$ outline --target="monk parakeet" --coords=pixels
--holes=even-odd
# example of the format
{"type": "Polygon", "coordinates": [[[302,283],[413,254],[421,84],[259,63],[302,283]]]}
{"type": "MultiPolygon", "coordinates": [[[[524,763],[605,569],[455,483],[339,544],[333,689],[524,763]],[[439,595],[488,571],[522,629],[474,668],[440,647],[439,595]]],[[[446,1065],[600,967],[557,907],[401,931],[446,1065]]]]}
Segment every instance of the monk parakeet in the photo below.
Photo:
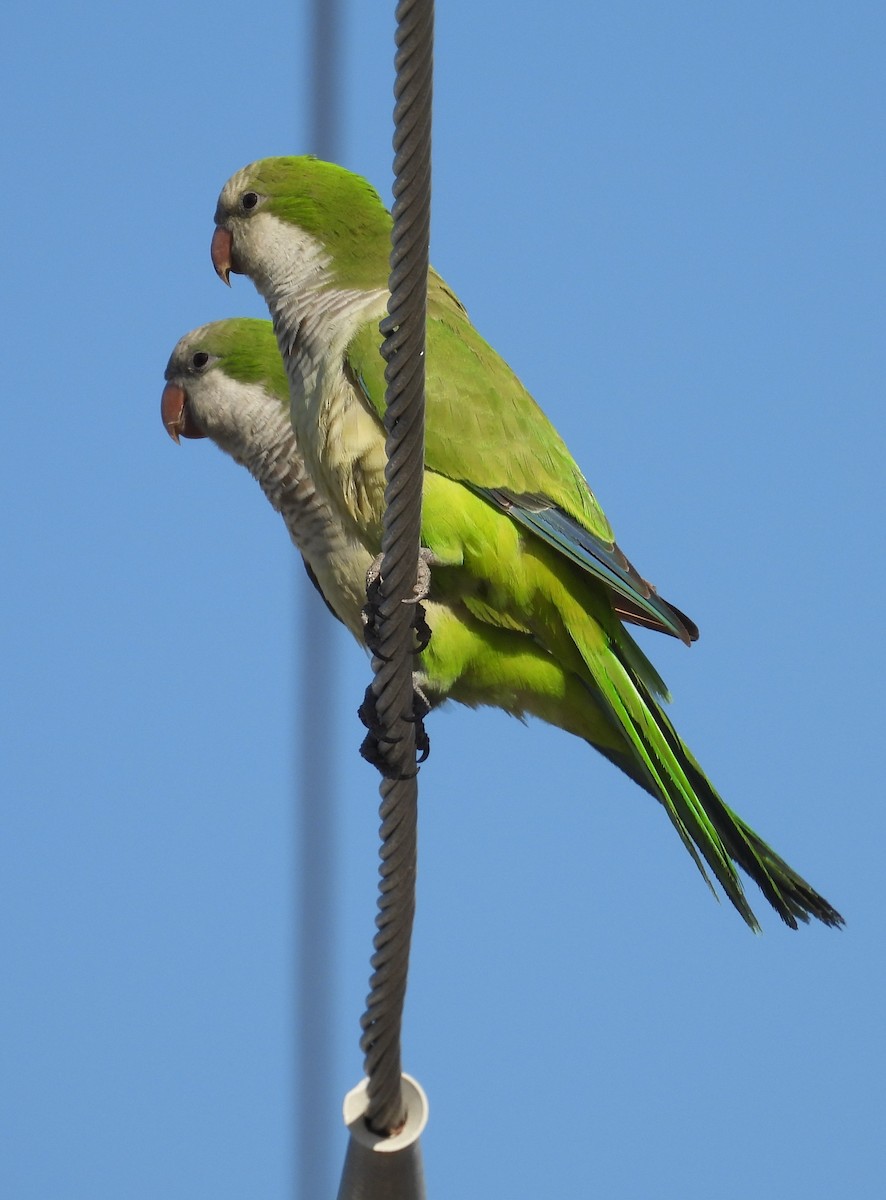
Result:
{"type": "MultiPolygon", "coordinates": [[[[758,927],[734,865],[747,871],[788,926],[812,915],[830,925],[843,923],[838,913],[795,874],[723,804],[661,708],[668,695],[660,676],[622,624],[625,619],[691,642],[698,634],[692,622],[658,595],[620,551],[604,513],[558,433],[509,367],[478,334],[451,288],[432,270],[428,292],[426,444],[422,536],[432,566],[430,599],[471,612],[491,638],[502,630],[528,634],[561,667],[565,678],[580,680],[620,738],[633,770],[662,804],[704,878],[706,863],[748,925],[758,927]]],[[[386,313],[391,217],[368,182],[336,165],[303,156],[260,160],[236,173],[220,192],[212,248],[213,266],[226,283],[232,271],[248,275],[268,304],[289,383],[292,424],[310,476],[349,536],[355,536],[373,557],[380,549],[384,488],[384,364],[379,353],[379,320],[386,313]]]]}
{"type": "MultiPolygon", "coordinates": [[[[288,384],[271,322],[239,317],[207,324],[181,337],[169,359],[161,402],[162,423],[172,438],[209,438],[253,475],[275,510],[280,512],[310,576],[330,609],[363,644],[362,610],[366,600],[366,577],[373,558],[359,539],[347,529],[315,489],[291,426],[288,384]]],[[[530,634],[516,630],[491,628],[462,606],[429,601],[426,606],[432,641],[417,659],[417,684],[433,706],[449,698],[471,706],[495,705],[518,717],[531,714],[583,737],[633,777],[637,777],[623,740],[579,678],[570,678],[530,634]]]]}

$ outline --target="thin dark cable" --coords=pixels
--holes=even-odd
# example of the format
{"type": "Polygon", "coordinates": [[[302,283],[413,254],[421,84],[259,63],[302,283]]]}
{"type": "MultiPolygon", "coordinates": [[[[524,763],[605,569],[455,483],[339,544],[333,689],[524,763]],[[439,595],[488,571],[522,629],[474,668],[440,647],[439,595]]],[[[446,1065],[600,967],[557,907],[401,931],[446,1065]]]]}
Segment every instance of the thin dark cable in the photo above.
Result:
{"type": "MultiPolygon", "coordinates": [[[[296,920],[296,1042],[294,1195],[300,1200],[313,1200],[327,1193],[336,1170],[333,1133],[339,1101],[333,1083],[334,950],[337,943],[335,923],[338,866],[336,853],[337,793],[333,755],[326,750],[335,722],[335,668],[330,618],[299,567],[296,643],[298,668],[297,795],[296,920]]],[[[339,157],[340,125],[340,0],[314,0],[311,11],[307,106],[309,113],[309,151],[333,162],[339,157]]]]}
{"type": "Polygon", "coordinates": [[[385,425],[387,432],[386,502],[378,592],[373,684],[379,753],[383,761],[379,898],[370,992],[362,1023],[368,1097],[367,1122],[376,1132],[389,1133],[401,1125],[405,1114],[401,1085],[400,1037],[415,903],[417,788],[415,697],[413,677],[415,590],[419,554],[424,453],[424,363],[430,209],[433,0],[401,0],[397,7],[394,158],[395,171],[389,315],[381,324],[387,383],[385,425]]]}

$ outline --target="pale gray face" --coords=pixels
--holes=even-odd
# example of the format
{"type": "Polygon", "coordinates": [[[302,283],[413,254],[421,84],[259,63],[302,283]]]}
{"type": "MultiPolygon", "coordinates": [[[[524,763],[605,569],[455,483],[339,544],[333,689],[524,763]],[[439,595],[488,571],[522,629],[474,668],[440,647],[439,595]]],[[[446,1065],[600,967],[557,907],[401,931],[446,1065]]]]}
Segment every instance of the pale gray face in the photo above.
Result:
{"type": "Polygon", "coordinates": [[[260,486],[274,509],[282,514],[292,540],[309,565],[311,574],[335,614],[362,641],[361,607],[365,599],[365,580],[371,557],[354,536],[346,533],[315,490],[297,445],[289,417],[288,402],[262,383],[237,381],[226,372],[226,364],[242,358],[243,342],[228,322],[216,322],[192,331],[178,342],[167,365],[161,411],[164,426],[172,438],[208,438],[235,461],[247,469],[260,486]]]}
{"type": "Polygon", "coordinates": [[[297,226],[283,221],[265,208],[266,197],[250,186],[256,164],[250,164],[232,176],[221,191],[215,213],[216,230],[212,240],[211,255],[216,271],[226,284],[230,273],[247,275],[266,299],[282,293],[292,294],[312,285],[322,286],[328,281],[331,257],[318,239],[297,226]]]}
{"type": "Polygon", "coordinates": [[[190,332],[178,342],[167,365],[161,410],[164,426],[174,439],[208,437],[240,463],[253,460],[264,446],[277,444],[288,431],[288,413],[278,398],[260,383],[245,383],[231,378],[225,371],[224,358],[208,349],[215,325],[207,325],[190,332]]]}

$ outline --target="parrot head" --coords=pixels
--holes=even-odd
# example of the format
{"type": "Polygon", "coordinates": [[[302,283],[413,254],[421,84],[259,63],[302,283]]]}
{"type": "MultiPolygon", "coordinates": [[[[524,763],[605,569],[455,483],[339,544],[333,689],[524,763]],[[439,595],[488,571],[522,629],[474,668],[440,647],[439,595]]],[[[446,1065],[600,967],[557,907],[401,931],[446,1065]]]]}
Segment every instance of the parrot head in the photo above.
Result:
{"type": "Polygon", "coordinates": [[[365,179],[338,166],[309,156],[268,158],[250,164],[234,174],[221,191],[215,215],[216,227],[211,246],[212,262],[219,277],[227,284],[231,273],[247,274],[266,298],[282,287],[291,290],[300,286],[332,287],[367,290],[385,287],[389,269],[391,217],[378,194],[365,179]]]}
{"type": "Polygon", "coordinates": [[[282,412],[288,419],[289,399],[288,385],[271,323],[265,320],[238,318],[209,323],[183,336],[174,348],[165,372],[166,383],[161,400],[161,415],[164,426],[172,439],[210,437],[230,453],[235,454],[248,441],[258,422],[279,421],[282,412]]]}

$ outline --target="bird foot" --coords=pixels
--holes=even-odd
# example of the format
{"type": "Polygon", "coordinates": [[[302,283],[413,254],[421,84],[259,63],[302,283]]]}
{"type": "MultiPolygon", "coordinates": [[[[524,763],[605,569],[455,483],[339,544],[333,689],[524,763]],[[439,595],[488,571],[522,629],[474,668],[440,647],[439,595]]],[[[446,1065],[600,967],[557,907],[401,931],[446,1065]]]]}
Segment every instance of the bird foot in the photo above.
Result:
{"type": "Polygon", "coordinates": [[[414,777],[418,771],[418,765],[427,759],[430,749],[430,741],[424,725],[424,718],[432,708],[429,702],[413,675],[413,698],[412,713],[406,719],[415,725],[415,744],[418,755],[414,769],[406,772],[396,771],[389,762],[390,750],[399,743],[399,738],[391,737],[382,726],[377,709],[377,699],[372,685],[367,687],[364,699],[358,710],[359,717],[369,731],[360,747],[360,754],[367,761],[376,767],[385,778],[393,780],[402,780],[414,777]]]}
{"type": "MultiPolygon", "coordinates": [[[[436,561],[432,551],[425,547],[420,547],[417,569],[417,577],[412,596],[406,598],[401,602],[414,606],[413,625],[416,640],[412,653],[421,654],[430,641],[431,632],[422,603],[429,593],[431,578],[430,568],[436,561]]],[[[380,653],[379,646],[381,567],[383,555],[378,555],[371,564],[366,575],[367,601],[361,611],[364,640],[370,651],[384,662],[390,661],[390,657],[380,653]]]]}

